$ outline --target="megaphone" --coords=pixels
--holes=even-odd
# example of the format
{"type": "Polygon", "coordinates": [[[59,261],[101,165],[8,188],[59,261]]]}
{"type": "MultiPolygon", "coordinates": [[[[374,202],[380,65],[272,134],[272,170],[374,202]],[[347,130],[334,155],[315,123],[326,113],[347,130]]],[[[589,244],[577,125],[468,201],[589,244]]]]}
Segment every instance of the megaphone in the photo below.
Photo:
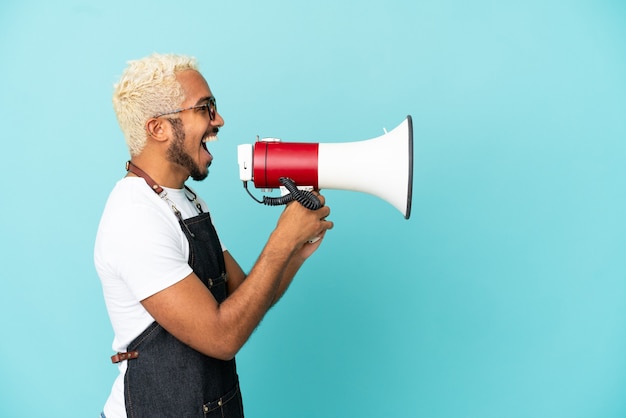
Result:
{"type": "Polygon", "coordinates": [[[247,190],[247,181],[253,181],[255,188],[270,189],[287,186],[293,193],[293,183],[300,189],[333,189],[357,191],[371,194],[385,200],[399,210],[408,220],[411,212],[413,169],[413,132],[411,115],[391,131],[377,137],[363,141],[339,143],[306,143],[284,142],[276,138],[268,138],[258,139],[255,144],[238,145],[238,160],[240,171],[240,178],[247,190]],[[285,185],[285,181],[291,181],[292,186],[285,185]]]}

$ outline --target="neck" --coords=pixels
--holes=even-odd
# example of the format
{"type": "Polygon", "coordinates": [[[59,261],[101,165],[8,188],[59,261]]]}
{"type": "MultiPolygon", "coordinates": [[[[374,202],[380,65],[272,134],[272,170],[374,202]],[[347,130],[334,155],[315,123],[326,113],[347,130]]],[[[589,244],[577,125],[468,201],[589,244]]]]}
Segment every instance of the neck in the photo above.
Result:
{"type": "Polygon", "coordinates": [[[182,173],[179,167],[175,166],[170,162],[153,158],[147,158],[141,154],[140,156],[131,157],[131,163],[147,174],[154,182],[160,186],[175,189],[180,189],[184,187],[184,184],[188,177],[185,173],[182,173]]]}

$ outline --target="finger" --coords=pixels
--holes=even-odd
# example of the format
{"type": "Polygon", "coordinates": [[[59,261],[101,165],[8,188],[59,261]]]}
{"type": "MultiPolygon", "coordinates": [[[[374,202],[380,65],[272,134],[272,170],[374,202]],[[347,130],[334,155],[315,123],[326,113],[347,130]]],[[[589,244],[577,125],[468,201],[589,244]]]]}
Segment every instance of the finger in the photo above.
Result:
{"type": "Polygon", "coordinates": [[[322,220],[329,216],[330,212],[331,212],[329,207],[328,206],[324,206],[317,210],[320,217],[322,220]]]}

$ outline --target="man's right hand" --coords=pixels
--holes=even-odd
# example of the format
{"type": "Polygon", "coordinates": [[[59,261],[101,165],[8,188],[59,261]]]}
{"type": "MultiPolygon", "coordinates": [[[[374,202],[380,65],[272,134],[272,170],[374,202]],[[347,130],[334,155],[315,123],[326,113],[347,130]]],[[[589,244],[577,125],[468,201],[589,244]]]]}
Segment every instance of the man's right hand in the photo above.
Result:
{"type": "Polygon", "coordinates": [[[325,205],[325,198],[317,192],[313,192],[318,196],[323,206],[319,209],[315,210],[308,209],[296,202],[292,202],[288,204],[278,220],[274,234],[277,234],[286,243],[291,242],[294,246],[293,248],[294,254],[298,252],[300,257],[307,258],[319,247],[321,239],[325,234],[326,231],[333,228],[334,224],[326,219],[330,212],[330,208],[325,205]],[[314,238],[316,242],[310,243],[314,238]]]}

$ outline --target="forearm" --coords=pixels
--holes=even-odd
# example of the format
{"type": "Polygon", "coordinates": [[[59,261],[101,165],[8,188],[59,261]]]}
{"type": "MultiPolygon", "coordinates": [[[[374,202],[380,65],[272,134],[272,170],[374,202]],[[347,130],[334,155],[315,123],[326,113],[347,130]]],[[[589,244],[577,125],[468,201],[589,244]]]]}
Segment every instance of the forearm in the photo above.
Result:
{"type": "Polygon", "coordinates": [[[289,261],[283,271],[277,291],[275,296],[272,302],[272,306],[277,303],[284,294],[292,282],[296,274],[306,259],[299,257],[296,253],[289,261]]]}
{"type": "Polygon", "coordinates": [[[284,293],[299,267],[302,263],[294,253],[294,249],[284,245],[284,241],[279,234],[273,233],[247,277],[237,288],[218,308],[217,321],[222,331],[224,346],[234,355],[244,344],[270,308],[284,293]]]}

